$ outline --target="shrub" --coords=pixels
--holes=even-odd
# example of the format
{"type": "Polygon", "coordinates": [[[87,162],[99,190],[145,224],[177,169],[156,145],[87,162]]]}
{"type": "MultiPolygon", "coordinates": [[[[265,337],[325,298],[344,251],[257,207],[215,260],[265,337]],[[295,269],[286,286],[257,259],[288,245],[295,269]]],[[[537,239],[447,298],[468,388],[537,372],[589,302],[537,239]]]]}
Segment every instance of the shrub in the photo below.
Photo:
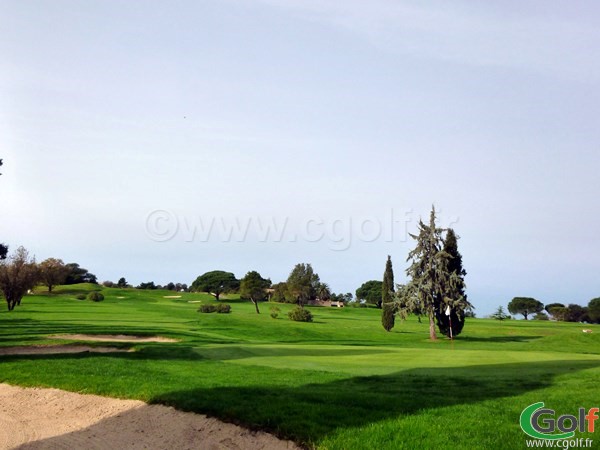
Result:
{"type": "Polygon", "coordinates": [[[84,294],[78,294],[76,297],[76,299],[80,300],[84,300],[86,299],[86,295],[84,294]]]}
{"type": "Polygon", "coordinates": [[[99,302],[104,300],[104,296],[100,292],[94,291],[90,293],[87,298],[95,302],[99,302]]]}
{"type": "Polygon", "coordinates": [[[111,288],[115,286],[115,283],[112,282],[107,280],[102,282],[102,286],[109,288],[111,288]]]}
{"type": "Polygon", "coordinates": [[[204,304],[199,307],[198,312],[203,313],[212,313],[216,311],[216,306],[212,304],[204,304]]]}
{"type": "Polygon", "coordinates": [[[350,305],[354,308],[368,308],[367,303],[363,303],[357,300],[350,303],[348,304],[350,305]]]}
{"type": "Polygon", "coordinates": [[[312,314],[306,309],[298,307],[293,308],[288,314],[289,319],[293,321],[306,322],[312,322],[313,318],[312,314]]]}
{"type": "Polygon", "coordinates": [[[203,313],[211,313],[215,312],[220,313],[230,313],[231,311],[231,306],[228,304],[224,304],[218,303],[220,304],[209,304],[201,305],[199,309],[198,308],[198,312],[203,313]]]}
{"type": "Polygon", "coordinates": [[[274,319],[276,319],[278,316],[280,312],[280,308],[279,308],[276,306],[272,306],[270,309],[270,316],[274,319]]]}
{"type": "Polygon", "coordinates": [[[231,312],[231,306],[228,304],[222,304],[220,303],[216,305],[216,312],[219,313],[224,313],[226,314],[231,312]]]}
{"type": "Polygon", "coordinates": [[[384,329],[389,332],[394,327],[395,323],[395,304],[391,302],[387,303],[382,303],[382,324],[384,329]]]}

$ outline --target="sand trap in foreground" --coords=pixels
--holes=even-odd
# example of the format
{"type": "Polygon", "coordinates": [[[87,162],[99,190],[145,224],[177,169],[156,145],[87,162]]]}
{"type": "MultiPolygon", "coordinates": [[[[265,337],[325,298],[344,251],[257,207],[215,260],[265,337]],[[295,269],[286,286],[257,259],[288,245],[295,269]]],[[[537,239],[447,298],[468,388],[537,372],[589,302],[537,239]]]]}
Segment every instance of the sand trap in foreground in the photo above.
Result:
{"type": "Polygon", "coordinates": [[[112,399],[93,395],[84,395],[54,389],[22,388],[0,383],[0,448],[39,449],[57,448],[72,449],[85,448],[128,449],[189,449],[194,448],[211,450],[222,449],[299,449],[294,443],[280,440],[268,433],[254,432],[201,415],[181,412],[163,405],[148,405],[140,401],[112,399]]]}
{"type": "Polygon", "coordinates": [[[52,354],[75,353],[90,352],[101,353],[124,352],[130,352],[134,350],[130,349],[122,349],[111,347],[94,347],[82,345],[50,345],[46,346],[22,346],[0,347],[0,355],[17,355],[40,354],[52,354]]]}
{"type": "Polygon", "coordinates": [[[72,340],[97,341],[98,342],[164,342],[162,343],[171,342],[179,342],[175,339],[157,336],[150,336],[116,335],[100,335],[78,334],[64,334],[62,335],[47,336],[49,339],[72,340]]]}

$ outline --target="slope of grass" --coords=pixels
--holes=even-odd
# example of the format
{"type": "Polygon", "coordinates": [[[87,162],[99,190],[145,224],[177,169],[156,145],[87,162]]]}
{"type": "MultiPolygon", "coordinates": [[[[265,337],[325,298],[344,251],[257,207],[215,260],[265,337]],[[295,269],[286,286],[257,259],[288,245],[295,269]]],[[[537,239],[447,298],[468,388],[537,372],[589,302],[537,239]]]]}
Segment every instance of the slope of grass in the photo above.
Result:
{"type": "Polygon", "coordinates": [[[525,438],[518,425],[519,413],[528,405],[541,400],[561,414],[574,414],[579,407],[598,406],[600,367],[600,328],[593,326],[594,333],[584,335],[579,324],[541,322],[470,320],[457,340],[428,341],[427,325],[411,320],[398,324],[390,334],[381,328],[379,310],[347,308],[312,308],[315,323],[295,323],[286,319],[290,305],[278,305],[282,311],[276,320],[268,316],[268,304],[261,304],[262,315],[255,314],[253,305],[235,298],[225,300],[232,305],[232,314],[198,314],[199,302],[214,302],[210,295],[124,289],[102,289],[106,300],[98,303],[76,300],[76,294],[96,287],[83,285],[56,288],[56,293],[27,296],[15,312],[0,311],[0,345],[44,344],[57,343],[47,338],[51,334],[76,333],[164,335],[181,340],[176,343],[135,344],[136,353],[0,356],[0,381],[29,386],[46,386],[172,405],[180,409],[205,413],[253,428],[268,430],[308,446],[331,449],[364,448],[524,448],[525,438]]]}

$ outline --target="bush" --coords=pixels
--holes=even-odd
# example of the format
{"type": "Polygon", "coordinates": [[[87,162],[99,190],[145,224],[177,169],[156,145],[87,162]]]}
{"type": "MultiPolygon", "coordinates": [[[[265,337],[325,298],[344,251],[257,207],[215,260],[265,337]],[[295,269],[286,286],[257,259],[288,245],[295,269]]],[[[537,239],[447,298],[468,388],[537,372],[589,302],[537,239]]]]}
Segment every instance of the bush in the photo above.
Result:
{"type": "Polygon", "coordinates": [[[354,308],[367,308],[368,306],[369,305],[365,302],[364,302],[357,301],[359,300],[351,302],[348,304],[354,308]]]}
{"type": "Polygon", "coordinates": [[[104,295],[99,292],[94,291],[89,294],[87,298],[92,301],[97,302],[103,301],[104,299],[104,295]]]}
{"type": "Polygon", "coordinates": [[[216,312],[219,313],[224,313],[226,314],[231,312],[231,306],[228,304],[222,304],[220,303],[216,305],[216,312]]]}
{"type": "Polygon", "coordinates": [[[86,299],[86,295],[84,294],[78,294],[76,297],[76,299],[80,300],[84,300],[86,299]]]}
{"type": "Polygon", "coordinates": [[[115,286],[115,283],[112,282],[107,280],[102,282],[102,286],[109,288],[111,288],[115,286]]]}
{"type": "Polygon", "coordinates": [[[209,304],[201,305],[199,309],[198,308],[198,312],[203,313],[211,313],[215,312],[220,313],[230,313],[231,311],[231,306],[228,304],[224,304],[218,303],[220,304],[209,304]]]}
{"type": "Polygon", "coordinates": [[[382,303],[382,324],[384,329],[389,332],[394,327],[395,323],[395,312],[396,304],[389,302],[391,303],[382,303]]]}
{"type": "Polygon", "coordinates": [[[306,322],[312,322],[313,318],[312,314],[306,309],[298,307],[297,307],[293,309],[288,313],[288,315],[289,319],[293,321],[306,322]]]}
{"type": "Polygon", "coordinates": [[[198,312],[203,313],[212,313],[216,311],[216,306],[213,304],[204,304],[199,307],[198,312]]]}
{"type": "Polygon", "coordinates": [[[278,316],[280,312],[280,308],[279,308],[276,306],[272,306],[270,309],[270,316],[274,319],[276,319],[278,316]]]}

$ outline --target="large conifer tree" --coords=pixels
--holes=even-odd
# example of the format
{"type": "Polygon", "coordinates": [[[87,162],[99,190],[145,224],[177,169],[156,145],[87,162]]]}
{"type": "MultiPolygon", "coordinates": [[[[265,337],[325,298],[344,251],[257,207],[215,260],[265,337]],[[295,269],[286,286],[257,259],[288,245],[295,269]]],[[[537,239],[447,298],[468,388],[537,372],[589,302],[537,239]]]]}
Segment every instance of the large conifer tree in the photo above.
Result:
{"type": "MultiPolygon", "coordinates": [[[[464,317],[464,310],[471,307],[464,296],[464,275],[451,269],[451,262],[454,257],[443,248],[444,241],[442,237],[445,230],[436,226],[435,208],[432,207],[429,224],[425,225],[421,219],[418,224],[419,234],[410,236],[416,241],[416,246],[409,254],[407,260],[412,263],[406,271],[409,280],[405,287],[396,294],[395,299],[397,305],[398,313],[404,318],[411,313],[428,316],[430,337],[433,340],[437,339],[435,328],[435,323],[446,311],[448,307],[457,314],[460,310],[464,317]]],[[[446,333],[446,328],[441,329],[442,333],[446,333]]]]}

